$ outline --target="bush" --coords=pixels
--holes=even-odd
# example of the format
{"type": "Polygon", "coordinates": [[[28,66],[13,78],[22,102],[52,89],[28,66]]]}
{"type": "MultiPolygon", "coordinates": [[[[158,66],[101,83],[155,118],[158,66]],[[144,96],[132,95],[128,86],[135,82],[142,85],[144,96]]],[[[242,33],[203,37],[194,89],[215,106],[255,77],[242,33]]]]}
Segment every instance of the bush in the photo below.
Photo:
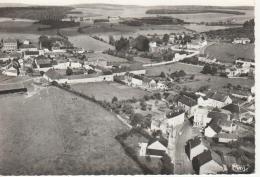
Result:
{"type": "Polygon", "coordinates": [[[161,95],[158,91],[157,93],[154,93],[153,96],[155,99],[160,100],[161,100],[161,95]]]}
{"type": "Polygon", "coordinates": [[[71,68],[67,67],[66,74],[67,75],[72,75],[73,74],[73,70],[71,68]]]}
{"type": "Polygon", "coordinates": [[[141,110],[145,111],[147,109],[147,105],[145,101],[146,100],[141,100],[140,102],[141,110]]]}
{"type": "Polygon", "coordinates": [[[125,114],[130,115],[134,113],[134,111],[132,105],[128,104],[124,104],[122,108],[122,110],[125,114]]]}
{"type": "Polygon", "coordinates": [[[118,98],[114,96],[112,99],[112,103],[117,102],[118,102],[118,98]]]}

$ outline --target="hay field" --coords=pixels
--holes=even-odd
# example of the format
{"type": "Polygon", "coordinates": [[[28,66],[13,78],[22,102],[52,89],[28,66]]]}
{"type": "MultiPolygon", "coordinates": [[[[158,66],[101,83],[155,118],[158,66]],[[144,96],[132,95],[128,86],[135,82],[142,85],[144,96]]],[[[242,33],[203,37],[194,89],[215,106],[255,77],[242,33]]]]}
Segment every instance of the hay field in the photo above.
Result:
{"type": "Polygon", "coordinates": [[[17,95],[1,96],[0,107],[0,175],[46,175],[50,174],[55,175],[116,174],[142,174],[142,172],[136,165],[124,152],[120,144],[113,138],[118,134],[126,130],[126,127],[110,113],[94,103],[81,99],[59,89],[50,87],[43,90],[31,97],[27,97],[24,95],[17,95]]]}

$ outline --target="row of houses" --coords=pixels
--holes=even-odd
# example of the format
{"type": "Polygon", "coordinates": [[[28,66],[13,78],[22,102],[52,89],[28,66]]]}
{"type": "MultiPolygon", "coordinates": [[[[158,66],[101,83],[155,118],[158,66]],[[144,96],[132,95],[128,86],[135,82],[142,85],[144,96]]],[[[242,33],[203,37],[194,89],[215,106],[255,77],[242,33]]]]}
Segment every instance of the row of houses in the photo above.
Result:
{"type": "Polygon", "coordinates": [[[212,174],[223,173],[227,171],[227,169],[225,165],[224,166],[221,157],[215,152],[211,150],[209,146],[203,138],[199,137],[195,137],[195,138],[188,140],[185,146],[185,151],[188,157],[192,162],[193,169],[194,169],[197,174],[212,174]]]}
{"type": "Polygon", "coordinates": [[[243,74],[247,74],[252,73],[253,76],[255,72],[255,61],[252,59],[243,58],[239,58],[235,61],[235,65],[229,68],[226,68],[225,73],[228,75],[226,76],[230,78],[234,77],[238,77],[242,75],[243,74]]]}
{"type": "Polygon", "coordinates": [[[136,75],[132,73],[126,73],[124,77],[124,80],[128,86],[134,87],[138,87],[151,90],[157,90],[155,89],[163,90],[167,90],[168,88],[168,87],[165,82],[161,81],[155,81],[155,80],[150,78],[143,75],[136,75]]]}

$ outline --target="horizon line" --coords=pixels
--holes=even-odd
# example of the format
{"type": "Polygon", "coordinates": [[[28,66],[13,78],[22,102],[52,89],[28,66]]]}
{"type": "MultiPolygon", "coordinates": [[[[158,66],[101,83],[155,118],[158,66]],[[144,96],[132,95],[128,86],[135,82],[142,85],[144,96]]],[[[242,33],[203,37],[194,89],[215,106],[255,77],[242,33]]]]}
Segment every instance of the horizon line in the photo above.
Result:
{"type": "MultiPolygon", "coordinates": [[[[194,5],[188,4],[190,5],[185,4],[181,5],[182,4],[174,5],[169,4],[163,5],[144,5],[132,4],[128,4],[110,3],[87,3],[89,2],[81,3],[76,3],[60,5],[53,5],[30,3],[17,3],[13,2],[9,3],[1,3],[0,1],[0,4],[15,4],[19,5],[18,4],[30,6],[67,6],[84,5],[110,5],[127,6],[138,6],[142,7],[161,6],[167,6],[165,7],[174,6],[199,6],[216,7],[255,7],[255,5],[223,5],[194,5]]],[[[13,7],[15,7],[14,5],[13,7]]]]}

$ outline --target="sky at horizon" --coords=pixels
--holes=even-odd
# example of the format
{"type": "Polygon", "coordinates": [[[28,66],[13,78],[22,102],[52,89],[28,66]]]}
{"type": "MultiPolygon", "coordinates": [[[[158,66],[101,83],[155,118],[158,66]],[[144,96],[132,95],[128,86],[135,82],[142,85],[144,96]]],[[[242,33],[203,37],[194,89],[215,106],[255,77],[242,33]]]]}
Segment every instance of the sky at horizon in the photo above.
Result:
{"type": "Polygon", "coordinates": [[[138,5],[147,6],[152,5],[150,6],[159,5],[200,5],[221,6],[254,6],[255,4],[255,0],[1,0],[0,3],[21,3],[25,4],[42,5],[70,5],[75,4],[96,3],[116,4],[127,5],[138,5]]]}

